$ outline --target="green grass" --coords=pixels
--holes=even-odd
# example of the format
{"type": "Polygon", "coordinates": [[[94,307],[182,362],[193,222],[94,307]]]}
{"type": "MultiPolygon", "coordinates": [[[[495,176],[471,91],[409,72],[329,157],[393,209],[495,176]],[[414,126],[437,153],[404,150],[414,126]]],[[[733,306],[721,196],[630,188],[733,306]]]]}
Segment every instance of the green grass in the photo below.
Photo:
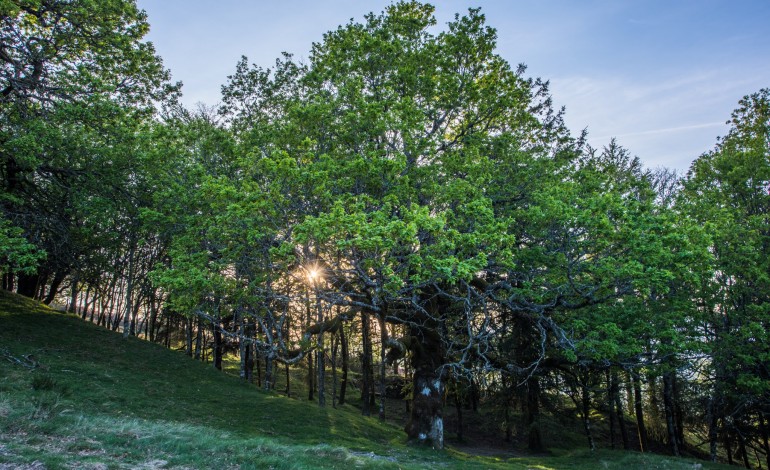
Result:
{"type": "Polygon", "coordinates": [[[557,451],[557,455],[509,458],[472,455],[451,449],[441,452],[406,445],[401,428],[364,417],[353,407],[319,409],[316,405],[263,391],[176,352],[133,338],[127,339],[72,316],[53,311],[37,303],[0,291],[0,468],[261,468],[290,469],[315,468],[522,468],[543,469],[580,468],[632,469],[636,468],[693,469],[694,461],[622,452],[557,451]]]}

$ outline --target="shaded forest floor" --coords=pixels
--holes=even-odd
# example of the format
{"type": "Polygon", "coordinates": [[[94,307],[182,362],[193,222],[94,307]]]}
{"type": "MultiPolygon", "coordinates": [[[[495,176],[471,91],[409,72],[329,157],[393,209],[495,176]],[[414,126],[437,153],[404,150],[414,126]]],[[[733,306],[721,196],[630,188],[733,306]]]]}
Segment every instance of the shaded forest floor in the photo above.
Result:
{"type": "MultiPolygon", "coordinates": [[[[655,468],[667,469],[728,468],[690,460],[630,452],[604,450],[591,453],[573,444],[574,435],[559,434],[556,425],[546,440],[563,444],[552,448],[548,456],[524,455],[492,444],[483,438],[450,444],[444,453],[407,445],[399,424],[379,422],[376,417],[363,417],[355,406],[322,409],[313,404],[262,391],[232,376],[217,371],[174,351],[134,338],[129,339],[0,290],[0,469],[114,468],[177,469],[210,468],[263,468],[286,469],[317,468],[520,468],[524,469],[599,468],[616,469],[655,468]]],[[[393,411],[394,420],[404,419],[393,411]]]]}

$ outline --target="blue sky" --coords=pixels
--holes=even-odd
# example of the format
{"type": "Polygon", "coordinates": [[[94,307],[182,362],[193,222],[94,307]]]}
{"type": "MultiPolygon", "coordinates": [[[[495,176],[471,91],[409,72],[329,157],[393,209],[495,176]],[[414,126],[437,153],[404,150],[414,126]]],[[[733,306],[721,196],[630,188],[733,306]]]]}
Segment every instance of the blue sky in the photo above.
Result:
{"type": "MultiPolygon", "coordinates": [[[[614,137],[649,167],[664,166],[686,171],[692,161],[715,144],[717,136],[727,133],[725,122],[741,97],[770,86],[770,0],[477,0],[434,1],[439,27],[470,7],[481,7],[489,25],[498,30],[498,53],[513,65],[524,62],[528,67],[528,75],[550,80],[555,105],[566,107],[566,123],[576,133],[587,127],[590,143],[598,148],[614,137]]],[[[307,58],[312,42],[321,40],[323,33],[371,11],[380,12],[391,1],[317,0],[285,0],[277,3],[258,0],[138,0],[138,5],[148,13],[151,30],[149,37],[175,79],[184,82],[184,103],[193,107],[198,101],[209,105],[219,102],[219,91],[242,54],[252,62],[268,68],[283,51],[293,53],[297,59],[307,58]]]]}

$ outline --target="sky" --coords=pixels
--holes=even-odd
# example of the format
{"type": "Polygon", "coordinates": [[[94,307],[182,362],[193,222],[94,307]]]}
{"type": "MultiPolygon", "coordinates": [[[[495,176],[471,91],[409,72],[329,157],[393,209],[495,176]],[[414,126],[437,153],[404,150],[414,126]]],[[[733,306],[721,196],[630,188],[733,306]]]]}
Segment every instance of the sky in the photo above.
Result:
{"type": "MultiPolygon", "coordinates": [[[[726,123],[741,97],[770,86],[770,0],[433,0],[439,29],[471,7],[481,7],[488,24],[498,30],[498,53],[512,65],[527,64],[527,76],[550,80],[554,105],[566,108],[565,121],[575,135],[587,128],[589,144],[600,149],[613,137],[650,168],[663,166],[685,172],[696,157],[712,149],[729,128],[726,123]]],[[[367,12],[380,12],[392,1],[376,0],[284,0],[280,2],[259,0],[136,0],[139,7],[147,12],[151,29],[146,39],[153,43],[175,81],[183,81],[183,103],[193,108],[198,103],[213,105],[220,101],[220,90],[242,55],[261,67],[271,67],[282,52],[292,53],[298,60],[307,59],[312,43],[321,41],[324,33],[352,20],[361,21],[367,12]]]]}

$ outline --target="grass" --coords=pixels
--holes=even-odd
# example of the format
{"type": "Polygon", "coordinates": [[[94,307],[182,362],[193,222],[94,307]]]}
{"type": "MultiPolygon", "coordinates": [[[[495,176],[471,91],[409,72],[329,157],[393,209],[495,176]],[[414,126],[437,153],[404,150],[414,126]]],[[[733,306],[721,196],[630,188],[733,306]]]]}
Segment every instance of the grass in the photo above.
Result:
{"type": "Polygon", "coordinates": [[[721,468],[717,466],[647,454],[604,451],[597,452],[558,450],[553,455],[523,457],[481,456],[451,448],[443,452],[407,445],[401,428],[362,416],[354,407],[325,408],[264,391],[176,352],[135,338],[127,338],[0,290],[0,468],[94,468],[170,468],[263,468],[286,469],[321,468],[519,468],[523,469],[600,468],[615,469],[653,468],[668,469],[721,468]]]}

